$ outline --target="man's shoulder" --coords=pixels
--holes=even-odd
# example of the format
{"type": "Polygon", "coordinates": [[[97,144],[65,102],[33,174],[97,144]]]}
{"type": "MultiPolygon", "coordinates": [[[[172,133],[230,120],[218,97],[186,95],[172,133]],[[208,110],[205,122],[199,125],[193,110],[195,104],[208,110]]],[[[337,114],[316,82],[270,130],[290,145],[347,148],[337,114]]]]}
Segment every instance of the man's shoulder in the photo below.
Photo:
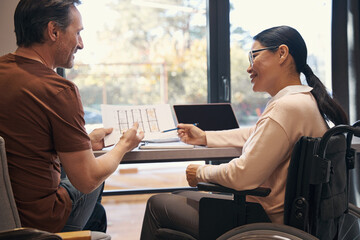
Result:
{"type": "Polygon", "coordinates": [[[1,56],[0,55],[0,60],[3,60],[9,58],[12,54],[9,53],[1,56]]]}
{"type": "Polygon", "coordinates": [[[68,80],[63,77],[59,75],[53,70],[41,64],[34,63],[27,66],[22,66],[17,70],[12,73],[14,73],[13,77],[16,81],[18,85],[22,86],[22,89],[26,89],[26,91],[30,92],[36,96],[44,101],[48,101],[45,99],[54,99],[62,95],[71,96],[78,96],[78,90],[76,86],[72,81],[68,80]],[[30,68],[32,64],[33,68],[30,68]],[[21,76],[21,78],[18,77],[21,76]]]}
{"type": "Polygon", "coordinates": [[[76,85],[71,81],[61,76],[53,70],[43,65],[39,65],[31,72],[29,72],[29,76],[31,76],[31,77],[30,81],[34,81],[35,84],[39,85],[43,85],[44,88],[50,88],[59,89],[56,91],[58,91],[70,88],[72,89],[76,88],[76,85]]]}
{"type": "Polygon", "coordinates": [[[12,61],[15,61],[15,56],[13,54],[9,53],[1,56],[0,57],[0,64],[4,64],[8,63],[12,61]]]}

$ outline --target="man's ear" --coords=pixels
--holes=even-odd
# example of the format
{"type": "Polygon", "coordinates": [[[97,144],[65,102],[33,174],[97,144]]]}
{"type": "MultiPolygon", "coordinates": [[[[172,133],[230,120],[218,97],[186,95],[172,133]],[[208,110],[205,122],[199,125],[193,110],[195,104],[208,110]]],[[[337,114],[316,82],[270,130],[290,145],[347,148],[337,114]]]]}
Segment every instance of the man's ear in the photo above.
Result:
{"type": "Polygon", "coordinates": [[[58,25],[53,21],[49,21],[47,27],[47,32],[46,30],[47,35],[50,40],[56,42],[59,36],[60,27],[59,29],[58,25]]]}
{"type": "Polygon", "coordinates": [[[282,64],[288,57],[289,53],[289,49],[287,45],[283,44],[279,46],[278,52],[280,59],[280,64],[282,64]]]}

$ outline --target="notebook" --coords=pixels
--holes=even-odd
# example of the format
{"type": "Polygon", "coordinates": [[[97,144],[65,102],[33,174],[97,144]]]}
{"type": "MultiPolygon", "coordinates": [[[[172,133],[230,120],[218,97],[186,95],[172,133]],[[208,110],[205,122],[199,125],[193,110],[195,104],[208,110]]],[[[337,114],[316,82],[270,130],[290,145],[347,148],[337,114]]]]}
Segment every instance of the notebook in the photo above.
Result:
{"type": "Polygon", "coordinates": [[[194,148],[194,145],[187,144],[180,141],[177,142],[161,143],[145,142],[141,143],[139,147],[139,149],[190,149],[194,148]]]}
{"type": "Polygon", "coordinates": [[[197,104],[177,105],[173,105],[174,112],[177,119],[178,123],[192,123],[190,124],[198,123],[198,127],[203,130],[225,130],[230,129],[239,128],[239,125],[235,115],[232,107],[230,103],[211,103],[209,104],[197,104]]]}

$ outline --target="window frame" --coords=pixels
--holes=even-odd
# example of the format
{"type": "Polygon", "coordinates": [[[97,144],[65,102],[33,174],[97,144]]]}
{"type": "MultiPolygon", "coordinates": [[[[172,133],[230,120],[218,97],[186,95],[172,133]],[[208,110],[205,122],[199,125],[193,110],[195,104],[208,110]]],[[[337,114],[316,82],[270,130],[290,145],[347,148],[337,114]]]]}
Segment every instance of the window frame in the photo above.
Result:
{"type": "MultiPolygon", "coordinates": [[[[207,69],[208,103],[231,102],[231,87],[230,64],[230,23],[229,19],[230,11],[230,1],[216,0],[206,0],[207,14],[207,40],[208,44],[207,51],[207,69]]],[[[343,49],[348,49],[347,38],[340,38],[336,36],[347,36],[346,20],[348,9],[347,3],[340,0],[333,0],[332,23],[332,47],[331,51],[332,59],[332,85],[334,95],[345,110],[349,115],[349,86],[348,82],[349,76],[348,71],[341,71],[348,68],[348,55],[346,51],[344,53],[343,49]]],[[[64,69],[58,67],[57,73],[66,78],[64,69]]],[[[358,109],[360,106],[356,106],[358,109]]]]}
{"type": "Polygon", "coordinates": [[[208,69],[207,67],[208,75],[208,103],[231,102],[231,89],[230,66],[230,23],[229,19],[230,11],[230,1],[214,0],[207,0],[207,36],[208,46],[207,53],[208,69]]]}

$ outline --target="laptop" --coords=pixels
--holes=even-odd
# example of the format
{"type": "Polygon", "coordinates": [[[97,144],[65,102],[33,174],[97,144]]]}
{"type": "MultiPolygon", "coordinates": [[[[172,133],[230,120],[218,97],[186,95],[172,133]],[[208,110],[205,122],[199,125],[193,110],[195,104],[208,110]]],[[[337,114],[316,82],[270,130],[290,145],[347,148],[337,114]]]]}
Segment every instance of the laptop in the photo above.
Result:
{"type": "Polygon", "coordinates": [[[230,129],[239,128],[239,125],[235,115],[232,107],[230,103],[210,103],[208,104],[197,104],[177,105],[173,105],[173,107],[178,123],[188,123],[192,124],[197,123],[199,128],[206,131],[217,130],[225,130],[230,129]]]}

